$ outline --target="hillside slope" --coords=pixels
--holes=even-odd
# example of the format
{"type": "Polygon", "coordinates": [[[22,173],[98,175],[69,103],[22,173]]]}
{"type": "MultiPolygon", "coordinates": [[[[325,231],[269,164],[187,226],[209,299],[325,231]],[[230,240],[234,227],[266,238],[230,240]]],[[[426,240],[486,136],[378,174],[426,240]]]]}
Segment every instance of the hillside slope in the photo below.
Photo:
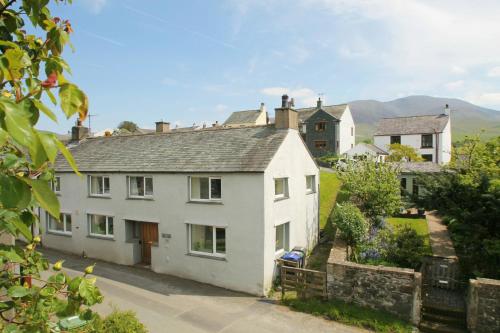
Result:
{"type": "Polygon", "coordinates": [[[463,138],[465,135],[476,134],[484,129],[483,137],[488,138],[496,135],[500,135],[500,112],[495,110],[481,107],[459,99],[424,96],[410,96],[386,102],[382,102],[374,100],[361,100],[353,101],[349,103],[356,125],[356,132],[358,141],[368,138],[371,138],[378,120],[385,117],[398,117],[416,115],[437,114],[442,113],[446,104],[450,105],[452,117],[452,133],[454,141],[463,138]]]}

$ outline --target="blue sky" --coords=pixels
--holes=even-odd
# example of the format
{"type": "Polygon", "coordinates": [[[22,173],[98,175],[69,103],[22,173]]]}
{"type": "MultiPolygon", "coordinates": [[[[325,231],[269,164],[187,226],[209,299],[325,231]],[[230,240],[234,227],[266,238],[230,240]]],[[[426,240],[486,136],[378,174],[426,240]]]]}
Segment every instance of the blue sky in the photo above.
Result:
{"type": "MultiPolygon", "coordinates": [[[[65,55],[73,70],[72,80],[85,90],[89,97],[93,130],[116,127],[121,120],[131,120],[143,127],[153,128],[154,122],[161,119],[181,126],[222,121],[234,110],[257,108],[264,101],[270,110],[280,104],[280,95],[285,92],[295,99],[298,106],[312,106],[320,93],[330,105],[358,99],[389,100],[412,94],[421,94],[462,98],[482,106],[500,110],[500,2],[484,0],[471,5],[469,0],[440,1],[342,0],[188,0],[184,1],[148,0],[143,1],[79,0],[71,6],[57,6],[52,10],[62,17],[70,19],[75,30],[72,41],[76,49],[74,54],[68,49],[65,55]]],[[[75,120],[64,120],[61,115],[58,126],[43,118],[39,127],[65,133],[75,120]]]]}

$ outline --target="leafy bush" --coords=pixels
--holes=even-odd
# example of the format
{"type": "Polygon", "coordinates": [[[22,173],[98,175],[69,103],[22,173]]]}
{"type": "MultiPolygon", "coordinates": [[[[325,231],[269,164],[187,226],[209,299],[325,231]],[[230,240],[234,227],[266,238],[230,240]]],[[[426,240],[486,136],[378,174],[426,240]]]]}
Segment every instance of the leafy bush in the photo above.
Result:
{"type": "Polygon", "coordinates": [[[397,266],[409,268],[418,269],[422,263],[422,259],[427,253],[427,249],[425,245],[424,237],[417,234],[415,230],[408,226],[405,225],[396,229],[398,230],[388,236],[385,241],[386,246],[384,255],[387,261],[395,263],[397,266]]]}
{"type": "Polygon", "coordinates": [[[97,333],[147,333],[148,331],[144,325],[137,319],[136,314],[132,311],[121,311],[114,309],[112,313],[107,316],[103,319],[97,319],[94,324],[94,332],[97,333]]]}
{"type": "Polygon", "coordinates": [[[341,233],[342,237],[346,240],[348,247],[346,250],[348,258],[357,261],[355,249],[356,245],[366,239],[368,234],[369,225],[358,207],[351,203],[344,203],[342,206],[338,204],[333,212],[332,221],[337,227],[341,233]],[[351,252],[349,255],[349,246],[351,248],[351,252]]]}

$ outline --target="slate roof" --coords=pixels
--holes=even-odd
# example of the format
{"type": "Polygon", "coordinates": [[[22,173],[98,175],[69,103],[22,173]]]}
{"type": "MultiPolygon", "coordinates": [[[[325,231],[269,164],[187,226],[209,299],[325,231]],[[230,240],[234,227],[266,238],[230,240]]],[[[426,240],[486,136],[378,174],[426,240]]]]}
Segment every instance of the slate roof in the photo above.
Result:
{"type": "Polygon", "coordinates": [[[240,124],[255,123],[260,114],[261,110],[257,109],[258,110],[253,110],[239,111],[233,112],[230,116],[224,123],[223,125],[240,124]]]}
{"type": "Polygon", "coordinates": [[[435,173],[442,172],[443,170],[441,166],[439,164],[431,162],[403,162],[399,164],[399,166],[401,173],[407,174],[424,173],[435,173]]]}
{"type": "Polygon", "coordinates": [[[295,109],[298,113],[299,118],[299,122],[303,123],[319,110],[321,109],[328,113],[334,117],[340,120],[340,119],[347,108],[348,104],[340,104],[338,105],[334,105],[324,106],[320,107],[322,108],[314,107],[295,109]]]}
{"type": "MultiPolygon", "coordinates": [[[[288,133],[288,130],[278,130],[271,126],[257,126],[240,128],[210,128],[193,131],[88,138],[69,148],[81,172],[162,172],[166,173],[187,172],[263,172],[275,154],[288,133]]],[[[56,172],[71,172],[71,169],[62,155],[57,157],[55,165],[56,172]]]]}
{"type": "Polygon", "coordinates": [[[358,144],[363,145],[369,149],[375,152],[376,153],[383,155],[389,155],[388,152],[372,144],[366,143],[360,143],[358,144]]]}
{"type": "Polygon", "coordinates": [[[443,131],[449,119],[449,115],[441,114],[439,115],[435,115],[415,116],[407,117],[385,118],[381,119],[378,123],[376,131],[374,135],[394,135],[417,134],[431,134],[437,132],[439,133],[443,131]]]}

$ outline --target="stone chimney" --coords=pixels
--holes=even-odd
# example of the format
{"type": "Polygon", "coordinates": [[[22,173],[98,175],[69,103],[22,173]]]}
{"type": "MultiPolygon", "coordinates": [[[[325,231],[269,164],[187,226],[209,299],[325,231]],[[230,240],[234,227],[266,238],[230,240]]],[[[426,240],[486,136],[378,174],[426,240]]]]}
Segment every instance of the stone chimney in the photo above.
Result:
{"type": "Polygon", "coordinates": [[[291,103],[289,103],[287,95],[282,95],[282,108],[275,108],[275,129],[294,129],[298,130],[298,112],[291,108],[291,103]]]}
{"type": "Polygon", "coordinates": [[[155,123],[156,125],[156,133],[165,133],[170,132],[170,124],[169,122],[159,121],[155,123]]]}
{"type": "Polygon", "coordinates": [[[71,140],[74,141],[79,141],[89,136],[89,128],[86,127],[82,125],[82,123],[80,119],[78,119],[75,126],[72,127],[71,136],[71,140]]]}
{"type": "Polygon", "coordinates": [[[321,109],[323,105],[323,102],[320,97],[319,97],[317,101],[317,109],[321,109]]]}

